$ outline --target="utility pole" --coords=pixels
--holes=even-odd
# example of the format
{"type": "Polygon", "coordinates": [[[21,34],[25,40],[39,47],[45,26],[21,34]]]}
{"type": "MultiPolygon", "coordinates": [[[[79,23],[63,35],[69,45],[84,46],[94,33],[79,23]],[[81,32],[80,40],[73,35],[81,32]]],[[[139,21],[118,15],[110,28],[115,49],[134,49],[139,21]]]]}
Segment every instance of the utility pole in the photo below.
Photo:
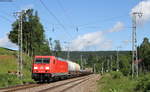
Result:
{"type": "Polygon", "coordinates": [[[95,63],[93,64],[94,72],[95,74],[96,72],[95,63]]]}
{"type": "Polygon", "coordinates": [[[68,48],[67,58],[69,61],[70,56],[69,45],[68,48]]]}
{"type": "Polygon", "coordinates": [[[101,70],[103,71],[101,71],[103,75],[104,71],[104,65],[102,60],[102,69],[101,70]]]}
{"type": "Polygon", "coordinates": [[[110,67],[111,72],[112,70],[112,54],[110,57],[110,64],[111,62],[110,67]]]}
{"type": "Polygon", "coordinates": [[[107,60],[107,72],[111,71],[110,70],[110,62],[108,58],[107,60]]]}
{"type": "Polygon", "coordinates": [[[83,71],[83,62],[82,55],[80,55],[81,64],[81,68],[83,71]]]}
{"type": "Polygon", "coordinates": [[[117,70],[115,71],[119,71],[119,47],[117,47],[117,63],[116,61],[117,66],[117,70]]]}
{"type": "Polygon", "coordinates": [[[71,42],[66,42],[66,41],[63,43],[68,44],[67,51],[67,58],[69,61],[70,56],[70,52],[69,45],[71,42]]]}
{"type": "Polygon", "coordinates": [[[101,71],[102,75],[104,72],[104,68],[103,59],[103,55],[101,58],[101,71]]]}
{"type": "Polygon", "coordinates": [[[137,14],[140,18],[142,15],[142,13],[138,12],[133,12],[132,15],[132,79],[134,76],[136,71],[136,75],[138,78],[138,61],[137,48],[137,39],[136,36],[137,38],[136,31],[137,26],[136,28],[137,24],[137,20],[136,22],[137,16],[137,14]]]}
{"type": "Polygon", "coordinates": [[[52,42],[52,38],[49,38],[49,47],[52,52],[52,55],[54,55],[53,52],[54,51],[52,42]]]}
{"type": "Polygon", "coordinates": [[[22,19],[23,21],[23,15],[25,12],[26,11],[22,11],[20,12],[15,12],[14,14],[15,18],[16,16],[20,18],[17,19],[18,21],[19,26],[18,31],[18,44],[19,48],[18,53],[18,70],[17,68],[18,78],[19,76],[22,80],[23,74],[23,48],[22,50],[23,44],[23,32],[22,28],[23,24],[22,26],[23,22],[22,19]]]}

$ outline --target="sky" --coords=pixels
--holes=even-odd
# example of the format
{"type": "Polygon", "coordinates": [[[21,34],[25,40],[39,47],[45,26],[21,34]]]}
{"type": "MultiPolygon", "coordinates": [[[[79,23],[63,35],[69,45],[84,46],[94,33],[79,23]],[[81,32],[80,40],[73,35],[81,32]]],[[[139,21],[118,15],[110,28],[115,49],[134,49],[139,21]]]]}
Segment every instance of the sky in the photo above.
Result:
{"type": "Polygon", "coordinates": [[[50,36],[54,40],[60,40],[63,50],[66,50],[69,46],[69,50],[76,51],[96,51],[117,50],[117,48],[121,50],[131,50],[132,44],[131,45],[132,21],[132,12],[142,12],[142,17],[137,16],[137,43],[139,46],[142,42],[144,37],[150,38],[150,21],[149,23],[150,17],[150,0],[0,0],[0,47],[3,47],[13,49],[17,49],[16,45],[10,42],[7,36],[11,29],[11,24],[17,19],[13,16],[14,12],[15,12],[32,8],[37,11],[40,18],[40,20],[43,25],[45,30],[45,33],[47,40],[50,36]]]}

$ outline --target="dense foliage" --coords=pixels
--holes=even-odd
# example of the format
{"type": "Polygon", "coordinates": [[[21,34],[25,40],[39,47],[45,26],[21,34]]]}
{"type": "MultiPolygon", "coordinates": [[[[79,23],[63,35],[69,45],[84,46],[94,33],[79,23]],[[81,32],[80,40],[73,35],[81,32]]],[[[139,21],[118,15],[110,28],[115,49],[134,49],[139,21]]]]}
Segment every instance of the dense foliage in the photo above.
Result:
{"type": "MultiPolygon", "coordinates": [[[[40,19],[39,19],[37,11],[35,13],[33,9],[28,9],[23,15],[22,21],[23,21],[22,25],[23,33],[23,51],[29,55],[29,56],[40,55],[45,55],[50,54],[50,50],[48,45],[48,41],[45,38],[43,25],[40,23],[40,19]]],[[[18,45],[18,35],[19,23],[20,19],[17,19],[12,25],[12,29],[9,34],[8,36],[10,40],[14,43],[18,45]]]]}
{"type": "Polygon", "coordinates": [[[108,73],[105,73],[98,82],[98,85],[97,92],[134,92],[134,90],[136,82],[135,80],[131,80],[129,77],[123,76],[124,75],[120,72],[112,72],[108,73]]]}
{"type": "MultiPolygon", "coordinates": [[[[117,60],[116,62],[117,58],[116,56],[117,52],[115,51],[83,51],[85,52],[79,51],[71,51],[70,54],[70,60],[74,61],[75,62],[79,63],[79,64],[84,66],[84,68],[86,67],[90,67],[94,68],[95,66],[95,72],[99,73],[101,72],[116,71],[117,69],[117,60]]],[[[130,74],[131,70],[131,65],[130,67],[131,61],[131,52],[129,51],[119,51],[119,64],[120,70],[124,73],[122,74],[126,75],[130,74]]],[[[60,55],[58,56],[66,59],[67,59],[67,56],[68,52],[66,51],[62,51],[60,55]]]]}
{"type": "Polygon", "coordinates": [[[143,42],[142,43],[139,47],[138,49],[139,59],[141,59],[140,66],[140,68],[141,72],[145,72],[150,71],[150,43],[148,38],[144,38],[143,42]]]}
{"type": "Polygon", "coordinates": [[[144,75],[139,78],[135,88],[135,92],[149,92],[150,90],[150,74],[145,74],[147,75],[144,75]]]}
{"type": "Polygon", "coordinates": [[[131,57],[131,53],[126,54],[122,55],[119,56],[119,68],[120,72],[112,72],[104,74],[100,80],[98,82],[98,90],[96,91],[105,92],[149,92],[150,90],[150,73],[149,75],[150,69],[150,51],[150,43],[148,38],[144,38],[143,42],[141,44],[138,48],[138,57],[139,73],[139,77],[131,77],[131,72],[132,74],[131,67],[131,62],[132,64],[131,57]],[[123,76],[124,74],[126,76],[123,76]],[[123,75],[122,74],[123,72],[123,75]]]}

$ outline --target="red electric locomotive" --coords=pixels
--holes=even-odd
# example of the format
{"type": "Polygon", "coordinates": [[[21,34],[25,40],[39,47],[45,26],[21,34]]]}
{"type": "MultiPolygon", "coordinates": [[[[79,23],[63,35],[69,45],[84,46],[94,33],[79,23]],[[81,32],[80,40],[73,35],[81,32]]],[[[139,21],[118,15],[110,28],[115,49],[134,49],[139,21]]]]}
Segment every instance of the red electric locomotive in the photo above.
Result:
{"type": "Polygon", "coordinates": [[[51,77],[52,78],[61,76],[65,75],[64,76],[68,73],[68,64],[67,62],[58,60],[55,56],[35,56],[34,63],[33,61],[32,74],[32,78],[36,81],[42,81],[46,80],[49,81],[51,77]]]}
{"type": "Polygon", "coordinates": [[[35,58],[33,62],[32,69],[32,78],[36,81],[49,81],[54,79],[63,78],[74,75],[78,75],[80,72],[80,68],[79,64],[77,64],[73,62],[61,59],[62,58],[58,58],[54,56],[35,56],[35,58]]]}

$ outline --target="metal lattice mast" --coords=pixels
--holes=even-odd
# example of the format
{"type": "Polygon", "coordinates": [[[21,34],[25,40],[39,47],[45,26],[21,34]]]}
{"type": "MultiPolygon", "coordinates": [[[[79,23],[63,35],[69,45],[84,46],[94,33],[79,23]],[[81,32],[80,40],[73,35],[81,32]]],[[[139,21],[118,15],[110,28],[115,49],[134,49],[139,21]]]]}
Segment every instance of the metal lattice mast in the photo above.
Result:
{"type": "Polygon", "coordinates": [[[26,11],[22,11],[20,12],[16,12],[14,13],[16,17],[17,15],[19,17],[18,20],[18,26],[19,24],[18,31],[18,47],[19,45],[18,54],[18,69],[17,67],[18,77],[20,77],[22,80],[23,75],[23,71],[22,73],[23,69],[23,48],[22,50],[23,44],[23,29],[22,28],[23,24],[22,26],[23,22],[22,19],[23,21],[23,15],[25,12],[26,11]]]}
{"type": "Polygon", "coordinates": [[[117,52],[116,50],[117,58],[116,62],[117,70],[115,71],[119,71],[119,48],[121,47],[117,47],[117,52]]]}
{"type": "Polygon", "coordinates": [[[68,44],[68,47],[66,47],[67,49],[67,58],[69,61],[70,57],[70,44],[71,42],[64,41],[66,42],[63,43],[68,44]]]}
{"type": "Polygon", "coordinates": [[[20,25],[21,27],[20,23],[20,19],[18,19],[18,26],[19,24],[18,33],[18,47],[19,45],[18,54],[18,77],[20,77],[20,25]]]}
{"type": "Polygon", "coordinates": [[[82,55],[80,55],[81,67],[82,70],[83,68],[83,59],[82,55]]]}
{"type": "Polygon", "coordinates": [[[21,76],[20,76],[22,80],[23,74],[23,48],[22,50],[23,44],[23,33],[22,28],[23,24],[22,26],[22,21],[23,17],[22,17],[24,12],[21,12],[20,19],[20,44],[21,42],[20,47],[20,66],[21,76]]]}
{"type": "Polygon", "coordinates": [[[21,57],[20,59],[21,55],[20,57],[21,52],[20,54],[21,49],[20,45],[21,43],[20,39],[21,35],[20,36],[21,30],[20,32],[21,27],[20,14],[20,12],[15,12],[14,15],[15,17],[19,17],[20,18],[16,18],[18,23],[18,56],[17,69],[17,73],[19,78],[20,76],[21,71],[20,69],[20,65],[21,65],[20,61],[21,57]]]}
{"type": "Polygon", "coordinates": [[[111,71],[110,70],[110,61],[111,60],[107,59],[107,72],[111,71]]]}
{"type": "Polygon", "coordinates": [[[138,12],[133,12],[132,15],[132,76],[133,78],[136,72],[136,76],[138,77],[138,59],[137,46],[137,37],[136,32],[137,20],[136,22],[137,18],[137,14],[140,18],[142,15],[142,13],[138,12]]]}
{"type": "Polygon", "coordinates": [[[111,62],[110,67],[111,72],[112,70],[112,62],[113,64],[112,58],[112,54],[110,57],[110,62],[111,60],[110,64],[111,62]]]}
{"type": "Polygon", "coordinates": [[[67,58],[69,61],[70,57],[70,50],[68,45],[68,47],[67,58]]]}
{"type": "Polygon", "coordinates": [[[101,71],[102,69],[102,75],[104,72],[104,65],[102,60],[102,67],[101,71]]]}
{"type": "Polygon", "coordinates": [[[119,52],[117,47],[117,71],[119,71],[119,54],[118,56],[119,52]]]}

